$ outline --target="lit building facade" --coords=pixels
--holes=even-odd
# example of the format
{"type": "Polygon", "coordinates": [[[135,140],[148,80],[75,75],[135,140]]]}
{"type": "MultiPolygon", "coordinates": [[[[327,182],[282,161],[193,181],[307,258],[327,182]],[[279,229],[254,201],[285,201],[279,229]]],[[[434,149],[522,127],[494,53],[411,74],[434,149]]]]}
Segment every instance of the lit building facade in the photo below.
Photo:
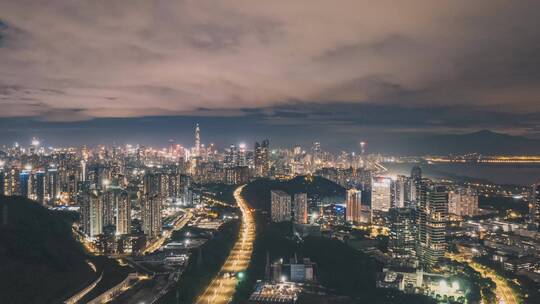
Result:
{"type": "Polygon", "coordinates": [[[287,193],[283,191],[279,190],[271,190],[271,218],[272,222],[276,222],[291,221],[291,196],[287,193]]]}

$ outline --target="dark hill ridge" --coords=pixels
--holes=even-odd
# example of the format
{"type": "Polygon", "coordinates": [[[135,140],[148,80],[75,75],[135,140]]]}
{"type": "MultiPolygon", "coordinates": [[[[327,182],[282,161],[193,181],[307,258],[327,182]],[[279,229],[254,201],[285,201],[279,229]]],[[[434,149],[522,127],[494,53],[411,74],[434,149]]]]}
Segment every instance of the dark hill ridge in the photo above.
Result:
{"type": "Polygon", "coordinates": [[[540,140],[532,139],[521,136],[516,136],[495,132],[488,130],[482,130],[477,132],[465,134],[455,134],[431,136],[425,139],[422,145],[426,152],[441,154],[460,153],[479,153],[488,155],[503,154],[540,154],[540,140]]]}
{"type": "Polygon", "coordinates": [[[49,210],[30,200],[19,197],[10,197],[0,196],[0,274],[0,303],[57,303],[69,296],[93,279],[95,275],[86,262],[87,257],[79,243],[73,239],[71,229],[72,219],[64,213],[49,210]]]}
{"type": "Polygon", "coordinates": [[[303,176],[299,176],[287,181],[283,181],[266,179],[260,179],[249,183],[243,191],[243,194],[247,201],[255,208],[269,212],[271,199],[270,192],[272,190],[282,190],[290,194],[306,192],[309,197],[319,196],[320,198],[338,196],[345,197],[345,189],[329,180],[318,176],[307,177],[303,176]]]}

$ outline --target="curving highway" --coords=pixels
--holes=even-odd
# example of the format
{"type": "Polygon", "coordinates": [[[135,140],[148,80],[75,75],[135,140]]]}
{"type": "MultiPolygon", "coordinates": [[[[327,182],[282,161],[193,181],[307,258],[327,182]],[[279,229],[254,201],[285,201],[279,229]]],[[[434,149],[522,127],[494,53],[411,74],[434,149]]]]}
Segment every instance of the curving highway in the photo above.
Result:
{"type": "Polygon", "coordinates": [[[237,188],[234,193],[235,199],[242,213],[242,221],[240,229],[239,237],[221,269],[202,294],[197,301],[198,304],[220,304],[229,303],[235,292],[238,278],[238,274],[246,270],[250,262],[253,249],[253,243],[255,239],[255,223],[253,215],[246,202],[241,195],[242,190],[245,185],[237,188]]]}

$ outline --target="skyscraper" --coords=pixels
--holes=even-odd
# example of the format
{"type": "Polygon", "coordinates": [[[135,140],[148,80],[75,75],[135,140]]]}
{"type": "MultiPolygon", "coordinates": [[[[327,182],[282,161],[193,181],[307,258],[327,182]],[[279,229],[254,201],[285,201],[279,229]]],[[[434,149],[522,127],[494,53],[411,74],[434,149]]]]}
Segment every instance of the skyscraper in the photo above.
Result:
{"type": "Polygon", "coordinates": [[[269,174],[269,142],[267,139],[262,141],[262,143],[256,142],[255,145],[254,155],[255,175],[259,177],[267,177],[269,174]]]}
{"type": "Polygon", "coordinates": [[[45,190],[45,198],[48,204],[54,204],[58,198],[59,194],[60,194],[59,187],[59,179],[58,172],[57,168],[53,167],[49,167],[47,170],[45,178],[46,179],[45,190]]]}
{"type": "Polygon", "coordinates": [[[361,223],[361,211],[362,207],[361,200],[361,192],[354,188],[347,190],[346,209],[346,221],[352,223],[361,223]]]}
{"type": "Polygon", "coordinates": [[[276,222],[289,221],[291,220],[291,196],[287,193],[283,191],[279,190],[271,190],[271,218],[272,222],[276,222]]]}
{"type": "Polygon", "coordinates": [[[161,216],[162,198],[160,191],[160,187],[159,174],[151,173],[146,173],[143,178],[143,192],[142,196],[141,209],[143,226],[143,230],[146,235],[151,238],[161,235],[162,229],[162,220],[161,216]]]}
{"type": "Polygon", "coordinates": [[[194,152],[194,156],[199,157],[201,153],[201,147],[200,134],[200,130],[199,125],[197,122],[195,129],[195,143],[194,152]]]}
{"type": "Polygon", "coordinates": [[[33,180],[33,187],[32,185],[33,192],[33,196],[36,201],[41,204],[46,204],[45,195],[46,182],[45,175],[45,171],[41,170],[39,170],[35,172],[33,180]]]}
{"type": "Polygon", "coordinates": [[[400,208],[409,207],[410,203],[410,192],[411,188],[410,183],[410,179],[406,176],[398,175],[394,183],[393,188],[394,193],[393,194],[393,207],[400,208]]]}
{"type": "Polygon", "coordinates": [[[529,209],[532,223],[536,228],[540,230],[540,183],[539,183],[532,185],[532,192],[531,201],[529,205],[529,209]]]}
{"type": "Polygon", "coordinates": [[[298,194],[294,194],[293,205],[293,207],[294,221],[301,224],[307,224],[308,222],[308,208],[307,193],[296,193],[298,194]]]}
{"type": "Polygon", "coordinates": [[[393,258],[411,258],[415,256],[416,236],[416,229],[413,209],[407,208],[391,208],[389,212],[390,231],[388,249],[393,258]]]}
{"type": "Polygon", "coordinates": [[[391,205],[392,197],[391,199],[392,180],[388,177],[379,177],[373,177],[372,190],[372,196],[371,207],[373,211],[379,211],[386,212],[390,209],[391,205]]]}
{"type": "Polygon", "coordinates": [[[411,171],[410,187],[411,196],[410,203],[411,207],[417,207],[419,204],[420,193],[420,189],[422,178],[422,172],[419,166],[414,166],[411,171]]]}
{"type": "Polygon", "coordinates": [[[95,187],[96,186],[86,187],[83,193],[83,197],[81,207],[82,228],[85,234],[92,238],[94,238],[99,235],[103,233],[103,208],[102,193],[100,189],[95,187]]]}
{"type": "Polygon", "coordinates": [[[24,170],[19,174],[20,195],[27,198],[30,196],[32,187],[31,182],[31,171],[29,170],[24,170]]]}
{"type": "Polygon", "coordinates": [[[129,234],[131,230],[131,203],[128,192],[124,190],[120,190],[117,196],[116,203],[116,234],[118,235],[129,234]]]}
{"type": "Polygon", "coordinates": [[[433,186],[429,187],[422,181],[419,186],[419,205],[417,210],[418,214],[418,227],[417,252],[421,265],[427,269],[431,269],[444,254],[447,245],[446,240],[446,224],[448,217],[448,193],[445,187],[441,186],[433,186]]]}

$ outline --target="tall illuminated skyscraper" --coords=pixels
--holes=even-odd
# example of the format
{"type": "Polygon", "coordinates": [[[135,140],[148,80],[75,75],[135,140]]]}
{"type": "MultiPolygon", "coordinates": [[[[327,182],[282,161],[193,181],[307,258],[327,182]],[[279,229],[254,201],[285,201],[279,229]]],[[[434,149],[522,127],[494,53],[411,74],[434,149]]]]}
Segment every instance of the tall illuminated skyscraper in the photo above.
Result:
{"type": "Polygon", "coordinates": [[[82,227],[85,234],[92,238],[94,238],[99,235],[103,233],[103,195],[100,189],[93,186],[89,186],[84,190],[82,202],[81,207],[81,211],[82,227]]]}
{"type": "Polygon", "coordinates": [[[393,203],[395,208],[400,208],[409,207],[410,203],[410,192],[411,188],[410,183],[410,179],[406,176],[398,175],[394,183],[393,188],[394,193],[393,194],[393,203]]]}
{"type": "Polygon", "coordinates": [[[255,175],[261,177],[267,177],[269,174],[269,141],[264,139],[261,143],[257,142],[255,143],[254,158],[255,171],[255,175]]]}
{"type": "Polygon", "coordinates": [[[393,258],[414,258],[415,252],[416,229],[414,215],[414,210],[409,208],[391,208],[388,215],[390,225],[390,229],[388,249],[393,258]]]}
{"type": "Polygon", "coordinates": [[[159,174],[147,173],[143,178],[143,190],[141,206],[141,210],[144,233],[151,238],[161,235],[162,231],[162,221],[161,217],[162,199],[160,185],[159,174]]]}
{"type": "Polygon", "coordinates": [[[410,189],[411,195],[411,201],[410,203],[411,207],[417,207],[419,204],[420,194],[420,190],[422,179],[422,171],[419,166],[414,166],[411,171],[411,176],[410,181],[411,191],[410,189]]]}
{"type": "Polygon", "coordinates": [[[417,252],[421,265],[428,270],[432,268],[442,256],[443,257],[447,247],[446,238],[446,225],[448,217],[448,193],[445,187],[441,186],[433,186],[429,187],[422,182],[419,187],[420,203],[417,209],[418,219],[417,217],[418,225],[417,252]]]}
{"type": "Polygon", "coordinates": [[[195,132],[195,149],[194,153],[196,157],[199,157],[201,154],[201,147],[200,134],[200,130],[198,122],[196,125],[195,132]]]}
{"type": "Polygon", "coordinates": [[[47,170],[45,178],[46,181],[45,186],[45,198],[48,204],[54,204],[58,198],[60,193],[59,184],[59,180],[58,169],[55,167],[50,166],[47,170]]]}
{"type": "Polygon", "coordinates": [[[45,171],[41,170],[39,170],[35,172],[34,177],[32,180],[33,185],[32,187],[33,193],[33,197],[37,202],[41,204],[46,204],[45,195],[46,182],[45,175],[45,171]]]}
{"type": "Polygon", "coordinates": [[[19,174],[20,195],[27,198],[30,197],[31,191],[31,171],[29,170],[24,170],[19,174]]]}
{"type": "Polygon", "coordinates": [[[362,210],[361,197],[361,191],[354,188],[347,190],[346,207],[346,221],[352,223],[358,223],[362,222],[361,217],[362,210]]]}
{"type": "Polygon", "coordinates": [[[531,220],[533,224],[536,228],[540,230],[540,183],[539,183],[532,185],[532,192],[531,201],[529,205],[530,214],[531,220]]]}
{"type": "Polygon", "coordinates": [[[116,203],[116,235],[130,234],[131,230],[131,204],[128,192],[124,190],[120,190],[117,196],[116,203]]]}

